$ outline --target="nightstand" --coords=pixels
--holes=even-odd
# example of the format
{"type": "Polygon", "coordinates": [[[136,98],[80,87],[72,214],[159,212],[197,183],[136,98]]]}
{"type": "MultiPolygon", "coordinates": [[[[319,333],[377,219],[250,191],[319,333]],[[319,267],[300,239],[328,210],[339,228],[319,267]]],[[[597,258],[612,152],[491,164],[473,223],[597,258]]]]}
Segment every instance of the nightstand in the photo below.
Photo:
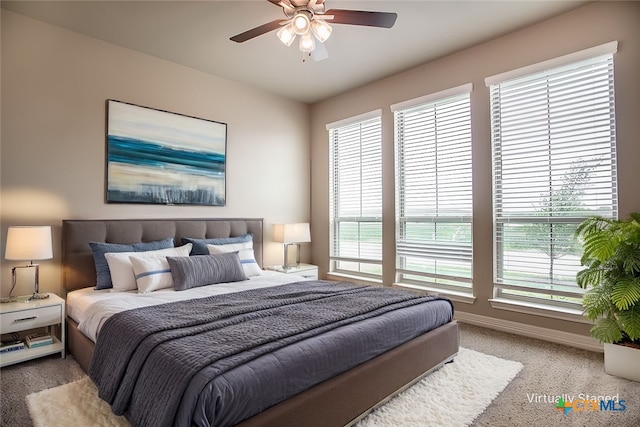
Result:
{"type": "Polygon", "coordinates": [[[269,270],[275,271],[287,274],[297,275],[305,278],[314,279],[318,280],[318,267],[314,265],[300,263],[297,267],[291,267],[285,270],[282,265],[270,266],[266,268],[269,270]]]}
{"type": "Polygon", "coordinates": [[[60,352],[62,358],[65,358],[65,301],[53,293],[49,293],[49,298],[29,301],[26,297],[21,297],[15,302],[0,304],[0,334],[18,333],[23,340],[30,330],[44,328],[51,334],[54,342],[50,344],[32,348],[25,347],[21,350],[11,351],[7,353],[0,353],[0,367],[6,366],[60,352]]]}

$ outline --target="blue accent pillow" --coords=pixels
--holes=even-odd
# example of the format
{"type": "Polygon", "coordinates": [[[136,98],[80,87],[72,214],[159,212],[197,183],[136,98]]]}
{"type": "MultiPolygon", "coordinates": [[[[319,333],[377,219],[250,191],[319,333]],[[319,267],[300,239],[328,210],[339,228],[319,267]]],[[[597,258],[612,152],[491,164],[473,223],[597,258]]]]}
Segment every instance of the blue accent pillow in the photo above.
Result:
{"type": "Polygon", "coordinates": [[[93,255],[97,276],[96,277],[96,290],[113,288],[109,267],[104,254],[111,252],[142,252],[152,250],[166,249],[174,247],[174,239],[171,237],[160,241],[146,242],[131,244],[124,244],[97,242],[88,242],[93,255]]]}
{"type": "Polygon", "coordinates": [[[181,240],[183,244],[192,243],[193,245],[190,255],[209,255],[210,253],[208,249],[207,244],[217,245],[221,245],[238,243],[242,243],[252,241],[252,235],[253,234],[249,233],[242,236],[222,238],[218,238],[204,239],[184,237],[181,240]]]}

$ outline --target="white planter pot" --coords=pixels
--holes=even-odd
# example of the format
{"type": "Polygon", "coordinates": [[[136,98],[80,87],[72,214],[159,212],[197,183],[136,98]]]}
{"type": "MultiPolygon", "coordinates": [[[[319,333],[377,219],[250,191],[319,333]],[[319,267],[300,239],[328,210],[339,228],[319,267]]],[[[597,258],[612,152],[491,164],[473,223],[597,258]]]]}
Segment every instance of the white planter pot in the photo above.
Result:
{"type": "Polygon", "coordinates": [[[605,372],[608,374],[627,379],[640,382],[640,349],[614,344],[604,344],[604,358],[605,372]]]}

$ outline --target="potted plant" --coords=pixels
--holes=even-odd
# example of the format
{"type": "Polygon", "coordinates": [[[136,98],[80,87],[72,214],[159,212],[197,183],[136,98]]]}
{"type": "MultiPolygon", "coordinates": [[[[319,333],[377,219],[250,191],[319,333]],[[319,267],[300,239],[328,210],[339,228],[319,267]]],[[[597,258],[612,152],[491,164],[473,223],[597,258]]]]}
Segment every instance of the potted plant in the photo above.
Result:
{"type": "Polygon", "coordinates": [[[625,378],[640,381],[640,213],[633,213],[628,220],[615,220],[598,216],[590,217],[577,227],[576,236],[582,240],[583,254],[581,260],[582,265],[586,267],[577,274],[577,284],[587,290],[582,301],[585,316],[595,322],[590,331],[592,336],[605,344],[605,372],[625,378]]]}

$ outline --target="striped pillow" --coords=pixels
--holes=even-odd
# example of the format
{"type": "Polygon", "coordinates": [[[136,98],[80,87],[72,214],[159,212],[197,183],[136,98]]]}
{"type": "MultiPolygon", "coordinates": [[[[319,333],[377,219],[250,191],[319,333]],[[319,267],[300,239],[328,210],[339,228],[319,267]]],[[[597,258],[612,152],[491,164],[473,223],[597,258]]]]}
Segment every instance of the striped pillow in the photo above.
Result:
{"type": "Polygon", "coordinates": [[[237,252],[241,263],[247,277],[257,276],[264,273],[256,261],[253,249],[253,241],[248,242],[219,245],[206,244],[210,254],[219,254],[233,252],[237,252]]]}
{"type": "Polygon", "coordinates": [[[107,253],[104,255],[107,261],[112,281],[112,287],[111,292],[126,291],[137,290],[137,285],[136,276],[130,257],[143,258],[147,259],[154,258],[158,258],[163,259],[168,256],[188,256],[192,247],[191,243],[175,248],[169,248],[152,251],[138,252],[121,252],[107,253]]]}
{"type": "Polygon", "coordinates": [[[186,257],[166,257],[169,264],[174,285],[176,290],[183,290],[212,284],[232,282],[247,280],[237,252],[215,255],[198,255],[186,257]]]}
{"type": "Polygon", "coordinates": [[[144,258],[130,255],[129,260],[130,260],[134,271],[138,293],[149,293],[161,289],[173,287],[173,282],[170,268],[168,263],[166,257],[150,258],[144,258]]]}

